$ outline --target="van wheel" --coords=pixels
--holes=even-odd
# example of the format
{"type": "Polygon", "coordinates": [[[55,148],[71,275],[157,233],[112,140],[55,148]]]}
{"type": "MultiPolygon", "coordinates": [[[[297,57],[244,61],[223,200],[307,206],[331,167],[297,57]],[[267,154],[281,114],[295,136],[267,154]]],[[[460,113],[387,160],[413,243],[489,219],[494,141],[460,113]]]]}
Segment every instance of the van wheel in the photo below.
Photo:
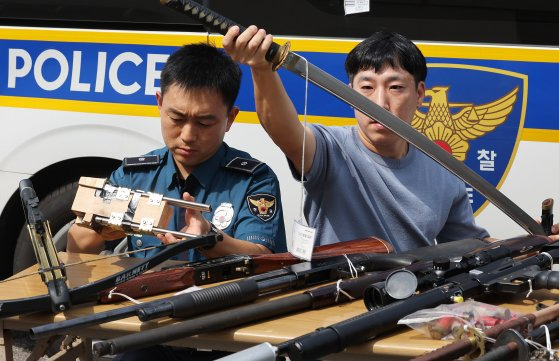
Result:
{"type": "MultiPolygon", "coordinates": [[[[64,185],[56,189],[39,200],[39,209],[42,213],[45,219],[49,221],[52,234],[53,241],[57,250],[62,251],[66,249],[66,236],[69,228],[75,219],[75,215],[72,213],[71,208],[78,186],[78,180],[64,185]]],[[[16,273],[32,265],[37,263],[27,227],[26,222],[20,232],[18,237],[14,254],[13,272],[16,273]]]]}

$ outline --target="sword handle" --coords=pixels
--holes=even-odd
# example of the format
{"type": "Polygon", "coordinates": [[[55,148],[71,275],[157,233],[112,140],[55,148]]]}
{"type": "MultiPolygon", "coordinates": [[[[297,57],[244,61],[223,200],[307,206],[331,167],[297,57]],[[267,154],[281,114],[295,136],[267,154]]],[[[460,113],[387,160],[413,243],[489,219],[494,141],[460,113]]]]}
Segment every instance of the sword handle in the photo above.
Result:
{"type": "MultiPolygon", "coordinates": [[[[209,30],[214,31],[224,36],[231,26],[239,26],[241,32],[247,29],[246,28],[198,3],[190,0],[160,0],[160,3],[172,9],[185,14],[205,25],[209,30]]],[[[281,46],[274,42],[268,50],[265,57],[272,65],[273,70],[277,70],[281,65],[283,63],[289,52],[290,44],[288,42],[281,46]]]]}

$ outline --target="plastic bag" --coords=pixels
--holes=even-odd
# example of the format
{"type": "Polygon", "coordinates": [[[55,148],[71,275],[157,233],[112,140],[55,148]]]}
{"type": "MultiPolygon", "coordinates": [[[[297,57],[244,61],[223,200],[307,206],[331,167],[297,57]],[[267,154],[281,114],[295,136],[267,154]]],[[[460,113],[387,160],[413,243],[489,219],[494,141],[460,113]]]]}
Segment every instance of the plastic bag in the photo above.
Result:
{"type": "Polygon", "coordinates": [[[444,340],[460,338],[464,332],[470,334],[471,327],[483,330],[491,327],[521,315],[512,312],[508,309],[471,300],[464,301],[466,302],[451,304],[444,304],[432,309],[426,309],[415,312],[401,319],[397,324],[404,324],[434,339],[440,339],[444,340]]]}

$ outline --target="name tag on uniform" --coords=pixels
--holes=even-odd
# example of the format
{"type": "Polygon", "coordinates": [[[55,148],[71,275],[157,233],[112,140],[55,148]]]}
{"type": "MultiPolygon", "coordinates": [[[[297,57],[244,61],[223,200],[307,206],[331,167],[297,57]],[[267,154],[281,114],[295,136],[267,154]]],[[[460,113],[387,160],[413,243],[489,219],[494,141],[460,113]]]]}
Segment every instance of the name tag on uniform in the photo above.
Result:
{"type": "Polygon", "coordinates": [[[159,165],[160,161],[159,155],[144,155],[146,156],[134,157],[128,157],[123,159],[123,167],[127,168],[132,167],[143,167],[148,166],[159,165]]]}

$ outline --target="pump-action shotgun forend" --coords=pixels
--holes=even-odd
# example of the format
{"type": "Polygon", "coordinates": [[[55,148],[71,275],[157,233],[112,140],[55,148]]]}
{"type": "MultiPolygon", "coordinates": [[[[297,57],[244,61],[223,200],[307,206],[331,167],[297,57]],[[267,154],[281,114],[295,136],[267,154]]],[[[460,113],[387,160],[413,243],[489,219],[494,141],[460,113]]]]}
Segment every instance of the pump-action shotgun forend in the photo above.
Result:
{"type": "Polygon", "coordinates": [[[170,233],[179,238],[195,238],[200,236],[165,229],[172,215],[171,205],[206,212],[211,211],[211,206],[199,203],[165,197],[160,194],[151,193],[112,185],[106,179],[85,177],[81,176],[77,193],[72,206],[72,211],[77,215],[76,224],[82,226],[97,230],[104,226],[122,230],[128,234],[146,234],[153,235],[165,233],[170,233]]]}

